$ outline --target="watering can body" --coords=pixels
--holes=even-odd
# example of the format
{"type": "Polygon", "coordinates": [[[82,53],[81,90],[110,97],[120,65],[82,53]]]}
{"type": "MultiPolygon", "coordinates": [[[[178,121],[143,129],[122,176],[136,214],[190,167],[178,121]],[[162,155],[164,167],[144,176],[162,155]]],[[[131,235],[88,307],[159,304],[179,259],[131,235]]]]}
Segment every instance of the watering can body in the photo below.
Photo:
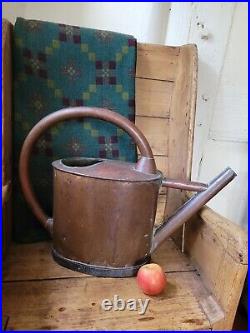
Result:
{"type": "Polygon", "coordinates": [[[25,197],[33,212],[53,237],[53,257],[58,263],[68,268],[97,276],[122,277],[135,275],[139,268],[146,263],[150,262],[152,252],[174,231],[185,222],[209,200],[232,180],[236,175],[229,167],[207,185],[201,183],[166,179],[156,168],[151,149],[145,137],[135,125],[123,117],[109,110],[96,108],[68,108],[54,113],[42,119],[29,133],[24,143],[20,156],[19,171],[21,184],[25,197]],[[94,158],[66,158],[53,162],[54,179],[53,184],[53,218],[49,218],[43,211],[36,199],[29,177],[29,161],[33,145],[44,131],[60,121],[80,117],[90,117],[108,121],[120,127],[132,136],[138,147],[142,157],[137,163],[131,163],[94,158]],[[153,232],[159,190],[161,186],[194,191],[198,193],[186,203],[171,217],[153,232]]]}
{"type": "Polygon", "coordinates": [[[135,171],[133,163],[95,159],[76,158],[59,160],[53,163],[54,173],[53,235],[53,255],[56,261],[70,268],[92,274],[104,276],[132,276],[141,265],[150,261],[150,253],[152,234],[156,211],[158,194],[162,177],[160,172],[151,175],[135,171]]]}

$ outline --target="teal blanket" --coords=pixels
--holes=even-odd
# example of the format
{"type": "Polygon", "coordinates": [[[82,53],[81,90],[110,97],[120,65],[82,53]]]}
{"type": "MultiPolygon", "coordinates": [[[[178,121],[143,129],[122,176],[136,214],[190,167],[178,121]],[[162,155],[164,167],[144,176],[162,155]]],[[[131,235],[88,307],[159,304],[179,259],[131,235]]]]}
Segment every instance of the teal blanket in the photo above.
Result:
{"type": "MultiPolygon", "coordinates": [[[[135,82],[136,40],[131,36],[111,32],[53,23],[17,18],[14,29],[14,45],[13,50],[14,74],[14,109],[13,120],[14,182],[13,196],[14,226],[14,240],[21,242],[29,242],[42,240],[49,237],[32,214],[23,197],[18,178],[18,163],[21,147],[26,136],[33,126],[42,118],[48,114],[62,108],[70,106],[94,106],[107,108],[117,112],[134,122],[135,114],[135,82]]],[[[33,152],[30,169],[32,182],[34,190],[47,213],[52,215],[52,161],[64,157],[79,156],[109,158],[135,162],[137,158],[135,145],[127,134],[114,126],[101,121],[90,119],[81,119],[58,124],[44,134],[37,143],[33,152]]]]}

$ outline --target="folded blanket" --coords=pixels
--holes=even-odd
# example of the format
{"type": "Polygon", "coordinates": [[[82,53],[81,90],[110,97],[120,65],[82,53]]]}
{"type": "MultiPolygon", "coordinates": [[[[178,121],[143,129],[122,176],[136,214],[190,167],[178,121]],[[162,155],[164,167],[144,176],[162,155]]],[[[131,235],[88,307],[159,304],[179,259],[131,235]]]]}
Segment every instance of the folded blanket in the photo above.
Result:
{"type": "MultiPolygon", "coordinates": [[[[14,73],[14,108],[13,121],[14,181],[14,196],[13,200],[14,222],[14,240],[21,242],[28,242],[42,240],[48,236],[32,214],[23,197],[18,178],[18,163],[20,151],[25,137],[34,125],[42,118],[50,113],[62,108],[70,106],[93,106],[107,108],[117,112],[134,122],[135,114],[135,80],[136,40],[131,36],[111,32],[53,23],[17,18],[14,29],[14,45],[13,49],[14,73]]],[[[52,215],[52,171],[51,162],[62,157],[79,156],[109,158],[135,162],[137,158],[135,145],[126,133],[114,126],[101,121],[90,119],[83,120],[79,119],[58,124],[45,133],[36,144],[31,159],[30,169],[32,184],[41,204],[48,214],[52,215]]]]}

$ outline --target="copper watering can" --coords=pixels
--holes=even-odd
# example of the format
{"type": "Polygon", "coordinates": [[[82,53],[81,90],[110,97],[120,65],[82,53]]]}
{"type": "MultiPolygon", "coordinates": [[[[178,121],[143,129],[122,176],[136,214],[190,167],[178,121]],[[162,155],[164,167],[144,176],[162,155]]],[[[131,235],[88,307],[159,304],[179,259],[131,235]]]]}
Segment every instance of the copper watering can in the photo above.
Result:
{"type": "Polygon", "coordinates": [[[81,107],[76,107],[59,110],[45,117],[36,124],[25,139],[20,156],[19,173],[23,193],[35,216],[50,233],[53,239],[53,258],[60,264],[68,268],[97,276],[122,277],[133,276],[141,266],[150,261],[150,256],[161,243],[231,181],[236,175],[232,169],[227,168],[207,185],[195,182],[171,180],[164,177],[161,172],[157,171],[152,151],[144,135],[134,124],[122,116],[106,109],[81,107]],[[33,192],[29,177],[29,161],[32,148],[43,132],[60,121],[82,117],[88,117],[100,119],[114,124],[126,131],[134,140],[140,151],[141,157],[137,163],[131,163],[98,158],[68,158],[52,162],[54,173],[54,185],[53,218],[48,217],[41,208],[33,192]],[[153,234],[153,229],[156,212],[158,193],[161,186],[197,192],[192,198],[176,211],[174,215],[160,225],[153,234]]]}

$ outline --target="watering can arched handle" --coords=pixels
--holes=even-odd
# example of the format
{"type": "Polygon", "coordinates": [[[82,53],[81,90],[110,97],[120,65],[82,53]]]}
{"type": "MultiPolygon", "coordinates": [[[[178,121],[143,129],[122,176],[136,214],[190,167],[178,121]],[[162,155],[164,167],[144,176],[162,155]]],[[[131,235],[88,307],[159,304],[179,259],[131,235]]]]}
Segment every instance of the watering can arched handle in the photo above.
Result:
{"type": "Polygon", "coordinates": [[[107,109],[86,107],[74,107],[70,108],[62,109],[45,117],[34,126],[27,136],[22,147],[19,164],[19,175],[22,189],[26,200],[30,206],[34,214],[46,229],[52,234],[52,218],[49,218],[43,210],[37,200],[32,188],[29,175],[29,162],[32,149],[34,145],[43,132],[60,121],[77,118],[88,117],[103,120],[114,124],[121,128],[133,138],[139,149],[141,154],[141,158],[137,163],[135,168],[139,171],[147,173],[156,173],[156,167],[152,151],[144,135],[134,124],[124,117],[107,109]]]}

